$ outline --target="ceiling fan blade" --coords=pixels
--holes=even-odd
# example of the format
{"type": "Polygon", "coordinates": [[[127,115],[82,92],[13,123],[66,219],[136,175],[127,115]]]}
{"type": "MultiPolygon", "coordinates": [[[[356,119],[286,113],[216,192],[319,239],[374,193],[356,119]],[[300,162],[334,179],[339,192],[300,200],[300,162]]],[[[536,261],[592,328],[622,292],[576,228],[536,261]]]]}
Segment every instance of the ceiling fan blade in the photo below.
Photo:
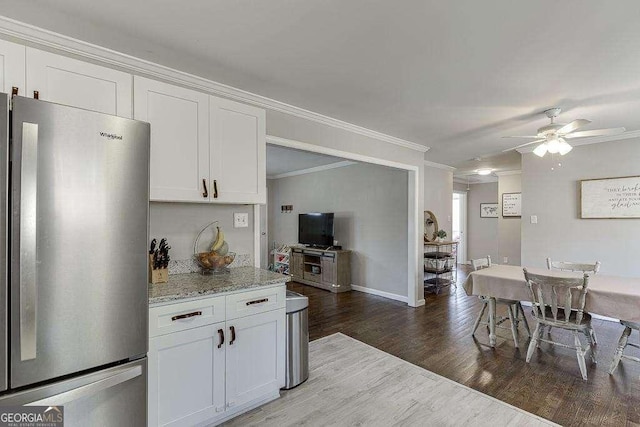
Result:
{"type": "Polygon", "coordinates": [[[520,138],[535,139],[540,137],[536,135],[537,136],[504,136],[501,138],[520,138]]]}
{"type": "Polygon", "coordinates": [[[564,138],[570,139],[573,138],[589,137],[609,135],[614,135],[623,133],[627,130],[623,127],[618,128],[598,129],[571,133],[564,136],[564,138]]]}
{"type": "Polygon", "coordinates": [[[579,128],[591,123],[591,121],[586,119],[577,119],[567,124],[561,128],[557,130],[558,135],[559,134],[567,134],[576,130],[579,128]]]}
{"type": "Polygon", "coordinates": [[[505,152],[511,151],[513,150],[537,143],[545,142],[547,140],[545,139],[538,139],[540,140],[533,141],[511,148],[502,151],[505,152]]]}

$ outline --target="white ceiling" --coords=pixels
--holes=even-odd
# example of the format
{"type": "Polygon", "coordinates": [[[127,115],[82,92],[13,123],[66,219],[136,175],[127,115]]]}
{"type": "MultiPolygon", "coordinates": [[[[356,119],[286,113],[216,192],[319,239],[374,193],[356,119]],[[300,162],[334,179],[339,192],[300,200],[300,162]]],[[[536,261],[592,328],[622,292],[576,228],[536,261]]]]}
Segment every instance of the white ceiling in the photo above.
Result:
{"type": "Polygon", "coordinates": [[[195,74],[375,130],[432,147],[425,159],[460,167],[473,157],[488,157],[523,141],[502,139],[503,134],[530,134],[548,121],[540,112],[553,105],[564,108],[560,123],[583,117],[594,121],[588,128],[624,126],[631,130],[640,129],[640,0],[560,0],[517,1],[437,0],[335,0],[313,1],[285,0],[192,0],[183,3],[173,0],[112,0],[100,2],[77,0],[0,0],[0,14],[195,74]]]}
{"type": "Polygon", "coordinates": [[[266,160],[266,169],[268,178],[297,171],[305,170],[322,166],[344,162],[346,159],[326,155],[277,146],[271,145],[267,145],[266,160]]]}

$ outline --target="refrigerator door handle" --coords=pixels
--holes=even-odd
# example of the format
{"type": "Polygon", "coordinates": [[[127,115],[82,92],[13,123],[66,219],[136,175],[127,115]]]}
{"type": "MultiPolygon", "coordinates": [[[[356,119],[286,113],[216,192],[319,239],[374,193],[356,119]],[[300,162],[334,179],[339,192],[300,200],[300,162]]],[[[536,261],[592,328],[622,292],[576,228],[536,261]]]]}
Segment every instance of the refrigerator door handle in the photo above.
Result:
{"type": "Polygon", "coordinates": [[[26,404],[26,406],[61,406],[96,394],[101,391],[111,388],[135,378],[141,376],[143,372],[142,366],[136,364],[136,366],[124,368],[115,374],[102,379],[56,395],[52,396],[26,404]]]}
{"type": "Polygon", "coordinates": [[[20,353],[22,361],[36,359],[37,325],[37,306],[36,271],[37,255],[36,250],[37,232],[36,228],[37,220],[37,175],[38,153],[38,125],[24,122],[22,130],[22,140],[20,182],[20,264],[19,269],[20,287],[20,353]]]}

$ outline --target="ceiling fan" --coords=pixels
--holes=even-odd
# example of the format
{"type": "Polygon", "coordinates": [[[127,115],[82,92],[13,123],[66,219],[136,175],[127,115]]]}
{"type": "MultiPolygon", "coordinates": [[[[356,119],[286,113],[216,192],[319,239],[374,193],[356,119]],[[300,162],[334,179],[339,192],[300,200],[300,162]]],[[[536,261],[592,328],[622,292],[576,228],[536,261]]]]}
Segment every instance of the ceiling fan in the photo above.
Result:
{"type": "Polygon", "coordinates": [[[555,118],[561,113],[561,108],[552,108],[544,111],[547,117],[551,120],[550,124],[539,128],[536,136],[506,136],[502,138],[527,138],[536,140],[502,151],[506,152],[534,144],[540,143],[532,152],[541,158],[548,152],[552,154],[558,153],[564,155],[571,151],[573,147],[565,140],[568,139],[620,134],[626,131],[624,127],[592,130],[574,132],[578,129],[592,122],[586,119],[577,119],[567,124],[555,123],[555,118]]]}

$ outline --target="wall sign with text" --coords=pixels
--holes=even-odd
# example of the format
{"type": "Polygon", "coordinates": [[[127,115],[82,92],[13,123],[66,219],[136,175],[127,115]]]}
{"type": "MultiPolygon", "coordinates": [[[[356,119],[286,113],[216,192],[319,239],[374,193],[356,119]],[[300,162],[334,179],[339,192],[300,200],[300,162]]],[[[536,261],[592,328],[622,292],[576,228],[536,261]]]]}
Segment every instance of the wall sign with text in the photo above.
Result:
{"type": "Polygon", "coordinates": [[[581,218],[640,218],[640,176],[598,179],[581,180],[581,218]]]}
{"type": "Polygon", "coordinates": [[[502,193],[502,217],[521,217],[521,210],[522,206],[521,201],[521,193],[502,193]]]}

